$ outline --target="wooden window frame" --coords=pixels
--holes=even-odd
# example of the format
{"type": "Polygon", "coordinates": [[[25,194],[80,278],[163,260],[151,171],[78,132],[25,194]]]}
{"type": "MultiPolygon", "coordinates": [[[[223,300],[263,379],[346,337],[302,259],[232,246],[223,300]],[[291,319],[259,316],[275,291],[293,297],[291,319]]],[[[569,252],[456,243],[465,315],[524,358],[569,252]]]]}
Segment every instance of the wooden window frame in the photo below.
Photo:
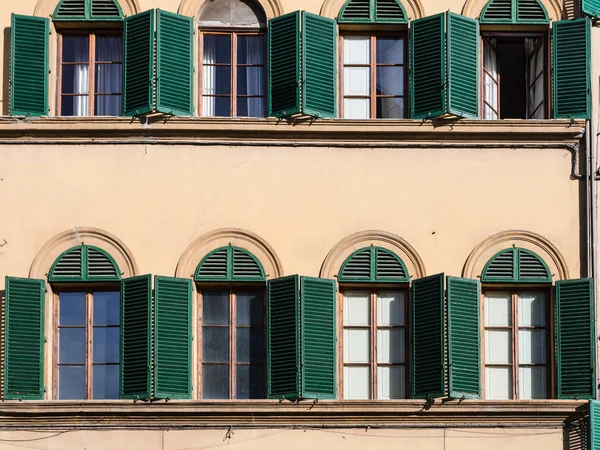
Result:
{"type": "MultiPolygon", "coordinates": [[[[511,285],[505,286],[499,285],[487,286],[483,285],[481,292],[481,300],[480,304],[481,310],[481,360],[482,398],[486,400],[486,381],[485,374],[487,366],[505,367],[505,364],[486,364],[486,354],[485,333],[487,329],[498,330],[511,330],[511,356],[512,398],[508,400],[520,400],[519,395],[519,330],[524,329],[546,329],[546,341],[545,345],[546,355],[546,399],[554,399],[555,374],[555,357],[553,349],[554,335],[554,309],[555,301],[553,291],[550,286],[530,285],[511,285]],[[545,327],[523,327],[518,324],[518,302],[519,294],[528,292],[536,292],[543,293],[545,297],[545,327]],[[508,293],[511,298],[511,325],[507,327],[486,327],[485,322],[485,298],[487,293],[508,293]]],[[[523,366],[532,366],[527,363],[523,366]]]]}
{"type": "Polygon", "coordinates": [[[410,331],[411,325],[409,314],[411,308],[410,303],[410,290],[408,285],[386,285],[376,286],[348,284],[340,287],[338,297],[338,368],[339,378],[338,383],[339,399],[344,399],[344,366],[365,367],[366,363],[346,364],[344,360],[344,330],[349,329],[369,329],[369,373],[370,383],[369,400],[378,400],[378,383],[377,370],[378,366],[391,367],[405,367],[405,399],[410,399],[411,357],[411,335],[410,331]],[[377,363],[377,330],[382,329],[393,329],[396,328],[405,328],[405,363],[377,363]],[[377,299],[380,293],[398,293],[403,293],[405,297],[404,313],[405,319],[403,327],[397,326],[377,326],[377,299]],[[344,301],[345,295],[350,293],[365,293],[369,295],[369,326],[344,326],[344,301]]]}
{"type": "MultiPolygon", "coordinates": [[[[339,57],[338,64],[340,68],[339,94],[339,117],[344,117],[344,101],[346,98],[369,99],[370,105],[370,118],[365,120],[377,119],[377,98],[402,98],[404,101],[404,117],[396,120],[406,119],[410,117],[409,104],[410,103],[408,97],[409,93],[408,80],[409,75],[408,68],[409,63],[408,50],[408,30],[403,30],[399,32],[381,31],[348,31],[340,33],[338,53],[339,57]],[[401,96],[389,95],[377,95],[377,67],[403,67],[404,71],[404,90],[401,96]],[[347,67],[370,67],[370,94],[357,96],[353,95],[345,95],[344,88],[344,69],[347,67]],[[365,37],[370,37],[370,59],[369,64],[345,64],[344,55],[344,41],[346,36],[365,37]],[[403,39],[404,43],[404,60],[402,64],[389,64],[377,63],[376,46],[377,38],[394,38],[403,39]]],[[[389,117],[388,120],[394,120],[389,117]]]]}
{"type": "MultiPolygon", "coordinates": [[[[268,71],[267,50],[267,34],[265,29],[259,28],[244,29],[236,28],[227,28],[211,29],[200,29],[198,40],[199,55],[198,58],[199,62],[198,66],[199,86],[198,93],[199,97],[198,108],[198,114],[202,117],[237,117],[237,98],[264,98],[264,106],[262,118],[267,117],[267,75],[268,71]],[[230,95],[223,94],[207,95],[207,97],[230,97],[230,116],[205,116],[203,109],[203,100],[204,96],[203,91],[204,53],[204,35],[226,35],[231,37],[230,64],[219,63],[214,66],[226,66],[230,67],[230,95]],[[264,78],[263,82],[264,96],[242,95],[237,95],[237,67],[260,67],[264,67],[264,78]],[[253,64],[237,64],[237,54],[238,36],[263,36],[265,44],[264,47],[264,53],[265,57],[263,65],[253,64]]],[[[242,116],[245,117],[253,117],[251,116],[242,116]]]]}
{"type": "MultiPolygon", "coordinates": [[[[236,292],[262,292],[264,304],[263,313],[263,330],[265,338],[264,343],[265,347],[264,351],[265,359],[263,363],[265,368],[265,377],[266,375],[266,298],[267,292],[266,285],[260,285],[248,283],[231,284],[231,283],[220,284],[216,283],[197,283],[197,322],[198,326],[197,331],[197,385],[198,399],[203,400],[202,378],[203,354],[202,342],[203,314],[203,291],[219,291],[224,292],[229,291],[229,325],[213,325],[216,327],[229,327],[229,359],[227,363],[229,367],[229,400],[235,400],[237,392],[236,387],[236,369],[238,365],[250,365],[250,363],[238,363],[236,352],[237,310],[237,299],[236,292]]],[[[267,394],[266,385],[266,377],[264,383],[264,387],[265,399],[267,394]]],[[[207,401],[212,401],[215,399],[207,399],[207,401]]],[[[225,363],[213,363],[223,365],[225,363]]],[[[242,399],[245,400],[255,400],[253,399],[242,399]]],[[[252,327],[249,325],[242,327],[252,327]]]]}
{"type": "MultiPolygon", "coordinates": [[[[120,283],[103,283],[97,286],[85,283],[80,285],[70,284],[63,286],[53,287],[53,332],[52,353],[53,357],[52,372],[52,398],[59,399],[59,353],[59,328],[84,328],[80,326],[66,326],[64,327],[59,325],[59,298],[61,293],[72,292],[85,292],[86,296],[86,310],[85,337],[85,353],[84,372],[85,376],[84,387],[84,400],[88,400],[93,399],[93,331],[94,327],[93,322],[93,297],[94,292],[121,292],[120,283]]],[[[99,327],[112,328],[117,326],[111,325],[99,327]]],[[[117,365],[114,363],[107,363],[103,365],[117,365]]],[[[101,365],[99,362],[94,365],[101,365]]],[[[119,328],[123,325],[120,323],[119,328]]],[[[120,367],[121,361],[118,364],[120,367]]]]}
{"type": "MultiPolygon", "coordinates": [[[[62,116],[62,96],[81,97],[87,96],[88,100],[88,110],[87,117],[94,116],[96,95],[111,96],[117,95],[117,93],[107,93],[97,94],[95,88],[95,78],[96,66],[99,64],[113,64],[116,62],[102,61],[96,61],[96,40],[97,36],[111,36],[123,38],[123,29],[117,30],[113,28],[94,30],[87,30],[83,28],[61,30],[58,34],[57,59],[57,86],[56,90],[57,94],[56,111],[57,116],[62,116]],[[86,63],[80,62],[62,62],[63,50],[63,36],[86,36],[89,38],[88,59],[88,91],[87,95],[79,94],[62,94],[62,79],[63,65],[81,65],[86,63]]],[[[122,67],[125,61],[121,61],[121,63],[122,67]]],[[[118,95],[123,95],[123,91],[118,95]]]]}

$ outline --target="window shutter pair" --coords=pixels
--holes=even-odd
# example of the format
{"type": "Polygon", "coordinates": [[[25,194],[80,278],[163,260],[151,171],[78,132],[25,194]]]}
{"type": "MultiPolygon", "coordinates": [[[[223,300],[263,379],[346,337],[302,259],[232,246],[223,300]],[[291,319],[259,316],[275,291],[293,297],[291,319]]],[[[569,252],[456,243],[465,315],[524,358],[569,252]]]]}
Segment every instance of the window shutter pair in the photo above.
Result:
{"type": "Polygon", "coordinates": [[[336,77],[336,68],[337,24],[335,20],[301,11],[300,10],[268,20],[269,92],[268,115],[280,118],[296,116],[335,117],[337,112],[336,77]]]}
{"type": "Polygon", "coordinates": [[[158,112],[166,114],[189,116],[193,115],[193,43],[194,27],[192,18],[160,10],[150,10],[124,19],[124,67],[123,110],[125,116],[135,116],[158,112]]]}
{"type": "MultiPolygon", "coordinates": [[[[191,322],[192,280],[159,276],[155,276],[153,297],[151,274],[121,280],[121,350],[120,399],[172,398],[191,398],[191,347],[192,343],[191,322]]],[[[44,399],[44,355],[45,337],[44,312],[45,284],[43,280],[6,277],[5,373],[4,394],[5,399],[44,399]]]]}
{"type": "Polygon", "coordinates": [[[412,380],[413,398],[432,398],[445,396],[447,390],[449,398],[481,398],[481,386],[480,301],[480,284],[478,280],[449,277],[445,280],[443,273],[412,281],[413,329],[413,363],[412,380]]]}
{"type": "Polygon", "coordinates": [[[294,275],[267,281],[267,398],[290,399],[332,399],[337,397],[336,360],[336,284],[335,280],[308,277],[294,275]]]}

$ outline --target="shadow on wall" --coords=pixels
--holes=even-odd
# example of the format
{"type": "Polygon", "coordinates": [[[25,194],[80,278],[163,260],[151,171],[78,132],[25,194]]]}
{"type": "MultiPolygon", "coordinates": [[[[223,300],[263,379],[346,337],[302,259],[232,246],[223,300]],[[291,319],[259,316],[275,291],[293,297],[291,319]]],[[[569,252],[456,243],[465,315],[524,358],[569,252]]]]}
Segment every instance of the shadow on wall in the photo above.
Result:
{"type": "Polygon", "coordinates": [[[562,16],[562,19],[573,19],[580,16],[580,0],[564,0],[562,16]]]}
{"type": "Polygon", "coordinates": [[[589,419],[588,406],[584,405],[577,408],[577,413],[565,420],[565,425],[563,428],[563,450],[587,450],[589,447],[589,419]]]}
{"type": "Polygon", "coordinates": [[[2,115],[9,115],[9,92],[10,70],[10,54],[11,50],[10,46],[11,42],[11,27],[4,28],[4,39],[3,66],[3,75],[2,98],[2,115]]]}

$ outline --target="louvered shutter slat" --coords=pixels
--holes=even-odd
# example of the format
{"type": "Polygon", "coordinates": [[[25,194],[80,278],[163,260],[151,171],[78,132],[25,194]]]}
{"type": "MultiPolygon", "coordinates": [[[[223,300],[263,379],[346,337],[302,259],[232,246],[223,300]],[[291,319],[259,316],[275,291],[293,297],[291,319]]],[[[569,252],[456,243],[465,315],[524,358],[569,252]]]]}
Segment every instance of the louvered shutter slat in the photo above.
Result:
{"type": "Polygon", "coordinates": [[[371,248],[367,248],[352,255],[342,268],[340,280],[362,279],[369,280],[371,277],[371,248]]]}
{"type": "Polygon", "coordinates": [[[57,9],[54,15],[54,20],[67,19],[78,19],[83,20],[86,18],[85,9],[85,0],[62,0],[57,9]]]}
{"type": "Polygon", "coordinates": [[[118,269],[108,256],[103,252],[94,248],[88,247],[87,252],[88,260],[87,264],[88,274],[89,277],[115,278],[121,278],[118,269]]]}
{"type": "Polygon", "coordinates": [[[548,22],[548,18],[546,12],[541,4],[538,0],[517,0],[517,17],[518,21],[523,22],[548,22]]]}
{"type": "Polygon", "coordinates": [[[227,279],[227,260],[228,256],[226,247],[208,255],[200,265],[196,275],[197,280],[227,279]]]}
{"type": "Polygon", "coordinates": [[[233,278],[250,278],[263,279],[264,275],[259,264],[257,262],[251,255],[241,250],[233,249],[233,278]]]}
{"type": "Polygon", "coordinates": [[[69,278],[83,278],[83,247],[78,247],[64,253],[53,266],[49,277],[51,281],[62,277],[69,278]]]}
{"type": "Polygon", "coordinates": [[[406,14],[404,10],[400,4],[395,0],[376,0],[376,6],[375,11],[376,21],[381,23],[390,22],[402,22],[406,21],[406,14]]]}
{"type": "Polygon", "coordinates": [[[581,7],[583,13],[587,15],[595,18],[600,17],[600,0],[582,0],[581,7]]]}
{"type": "Polygon", "coordinates": [[[482,21],[498,21],[496,22],[504,21],[508,22],[512,21],[512,0],[493,0],[485,7],[482,13],[481,17],[482,21]]]}
{"type": "Polygon", "coordinates": [[[370,0],[350,0],[343,8],[340,15],[340,22],[367,22],[371,21],[370,10],[370,0]]]}
{"type": "Polygon", "coordinates": [[[92,17],[109,17],[120,18],[122,15],[118,5],[114,0],[92,0],[91,10],[92,14],[92,17]]]}

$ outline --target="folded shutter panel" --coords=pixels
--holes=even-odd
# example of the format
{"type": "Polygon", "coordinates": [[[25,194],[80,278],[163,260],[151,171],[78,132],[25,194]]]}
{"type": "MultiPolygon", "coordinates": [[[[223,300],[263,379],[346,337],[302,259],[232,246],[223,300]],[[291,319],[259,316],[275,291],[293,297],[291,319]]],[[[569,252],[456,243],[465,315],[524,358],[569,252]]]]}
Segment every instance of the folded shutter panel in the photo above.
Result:
{"type": "Polygon", "coordinates": [[[588,431],[589,435],[589,446],[590,450],[600,450],[600,401],[594,400],[589,400],[589,427],[588,431]]]}
{"type": "Polygon", "coordinates": [[[600,17],[600,0],[582,0],[581,7],[583,13],[589,16],[596,18],[600,17]]]}

